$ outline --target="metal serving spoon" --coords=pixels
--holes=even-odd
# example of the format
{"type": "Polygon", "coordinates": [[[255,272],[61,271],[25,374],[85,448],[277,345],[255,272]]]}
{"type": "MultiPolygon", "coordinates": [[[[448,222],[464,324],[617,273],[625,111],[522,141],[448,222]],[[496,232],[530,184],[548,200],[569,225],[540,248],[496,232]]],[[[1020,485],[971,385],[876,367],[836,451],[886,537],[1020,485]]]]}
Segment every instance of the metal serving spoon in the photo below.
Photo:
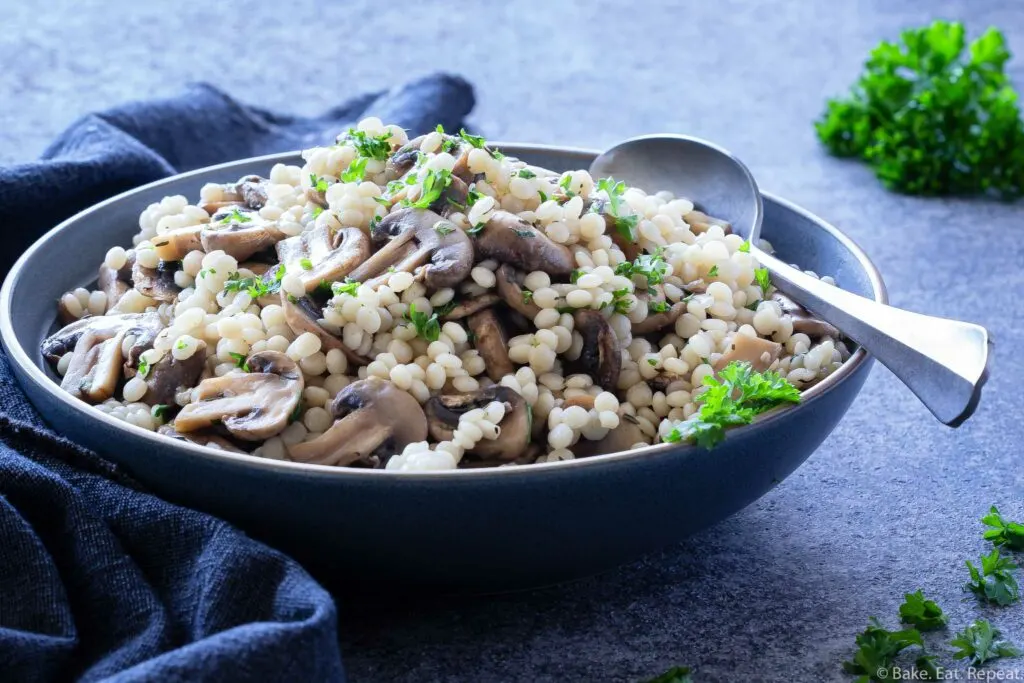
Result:
{"type": "Polygon", "coordinates": [[[763,217],[763,201],[753,176],[744,164],[727,151],[708,142],[683,135],[660,134],[632,138],[610,148],[595,159],[589,169],[593,178],[612,176],[631,185],[651,190],[668,189],[694,200],[702,211],[731,223],[733,231],[751,241],[751,253],[770,273],[775,287],[859,344],[901,379],[940,421],[956,428],[973,414],[986,380],[990,341],[988,331],[979,325],[919,314],[884,305],[823,282],[757,248],[763,217]]]}

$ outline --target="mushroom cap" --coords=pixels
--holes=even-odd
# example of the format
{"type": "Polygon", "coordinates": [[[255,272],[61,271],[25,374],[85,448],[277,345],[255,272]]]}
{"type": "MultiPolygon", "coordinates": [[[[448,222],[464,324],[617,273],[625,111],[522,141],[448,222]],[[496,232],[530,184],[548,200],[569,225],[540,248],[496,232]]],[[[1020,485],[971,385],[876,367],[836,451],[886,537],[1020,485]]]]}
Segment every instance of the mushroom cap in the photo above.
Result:
{"type": "Polygon", "coordinates": [[[177,359],[170,353],[165,354],[160,360],[151,366],[145,378],[147,389],[143,401],[151,405],[160,404],[173,405],[178,392],[184,389],[193,387],[205,367],[207,346],[205,342],[200,340],[193,355],[186,359],[177,359]]]}
{"type": "Polygon", "coordinates": [[[531,301],[524,300],[522,282],[523,274],[508,264],[503,264],[496,270],[497,290],[502,299],[511,308],[532,321],[542,309],[531,301]]]}
{"type": "Polygon", "coordinates": [[[411,207],[395,210],[375,225],[371,232],[371,238],[376,245],[385,246],[366,262],[365,267],[373,260],[375,270],[365,275],[378,275],[392,265],[398,270],[412,272],[419,268],[418,273],[427,287],[434,290],[454,286],[462,282],[470,273],[474,260],[474,245],[466,233],[433,211],[411,207]],[[413,248],[398,250],[399,246],[406,246],[411,238],[418,244],[413,248]],[[392,263],[386,263],[382,253],[388,254],[392,258],[392,263]]]}
{"type": "Polygon", "coordinates": [[[428,400],[425,407],[431,437],[438,441],[450,440],[462,414],[476,408],[482,408],[495,401],[506,403],[506,413],[500,424],[500,435],[495,439],[482,439],[466,454],[481,459],[508,462],[520,457],[530,444],[532,427],[532,411],[523,397],[515,391],[503,385],[495,385],[464,394],[452,394],[435,396],[428,400]]]}
{"type": "Polygon", "coordinates": [[[151,347],[156,337],[164,328],[164,321],[158,312],[136,314],[123,314],[86,317],[66,326],[44,340],[41,344],[41,352],[48,361],[55,363],[65,354],[74,350],[80,338],[87,332],[93,333],[100,339],[109,339],[122,330],[135,339],[131,349],[136,359],[143,350],[151,347]]]}
{"type": "Polygon", "coordinates": [[[782,350],[782,345],[776,342],[758,337],[754,337],[735,333],[727,350],[718,360],[715,364],[715,371],[720,370],[733,361],[744,361],[750,363],[753,369],[759,372],[766,371],[779,356],[782,350]]]}
{"type": "Polygon", "coordinates": [[[107,300],[107,310],[113,308],[125,293],[131,288],[131,284],[120,278],[120,272],[101,263],[98,273],[97,284],[99,289],[105,293],[107,300]]]}
{"type": "Polygon", "coordinates": [[[102,402],[113,396],[121,375],[122,347],[125,331],[122,327],[112,336],[105,336],[93,330],[88,330],[78,338],[73,355],[61,383],[61,388],[76,397],[96,403],[102,402]]]}
{"type": "Polygon", "coordinates": [[[200,234],[201,242],[205,251],[210,252],[220,250],[240,261],[244,261],[254,254],[270,247],[288,236],[277,227],[275,222],[265,220],[255,211],[233,207],[231,211],[222,209],[213,215],[210,223],[205,226],[200,234]]]}
{"type": "Polygon", "coordinates": [[[628,239],[616,226],[616,217],[609,212],[609,202],[602,198],[597,198],[584,205],[586,210],[599,214],[604,218],[606,226],[605,232],[619,248],[629,262],[634,260],[644,252],[640,245],[628,239]]]}
{"type": "Polygon", "coordinates": [[[386,180],[392,181],[402,177],[414,167],[417,161],[422,143],[427,136],[424,134],[412,139],[395,151],[387,160],[385,166],[386,180]]]}
{"type": "Polygon", "coordinates": [[[489,293],[485,293],[471,299],[464,299],[458,302],[454,308],[441,316],[441,320],[448,321],[458,320],[462,319],[489,308],[502,300],[495,294],[489,293]]]}
{"type": "MultiPolygon", "coordinates": [[[[672,305],[665,311],[658,313],[649,313],[642,321],[631,324],[631,330],[634,335],[641,335],[656,332],[674,323],[686,310],[686,304],[680,301],[672,305]]],[[[635,296],[639,299],[649,303],[653,301],[666,302],[661,285],[656,285],[653,290],[660,296],[652,297],[650,290],[636,293],[635,296]]]]}
{"type": "Polygon", "coordinates": [[[175,282],[175,272],[181,268],[181,263],[177,261],[161,261],[156,268],[147,268],[143,266],[136,260],[132,269],[132,279],[134,283],[134,288],[140,293],[157,301],[166,302],[173,302],[178,296],[182,290],[175,282]]]}
{"type": "Polygon", "coordinates": [[[551,240],[541,231],[515,214],[502,210],[497,210],[478,233],[474,237],[474,245],[478,256],[481,260],[491,258],[529,272],[540,270],[554,276],[568,276],[576,265],[571,251],[566,247],[551,240]]]}
{"type": "Polygon", "coordinates": [[[352,383],[341,390],[332,404],[332,412],[336,419],[333,425],[316,439],[288,447],[289,454],[296,461],[339,466],[358,464],[380,467],[393,455],[402,451],[410,443],[426,440],[428,431],[426,416],[416,399],[387,381],[373,377],[352,383]]]}
{"type": "Polygon", "coordinates": [[[620,418],[620,422],[618,426],[607,433],[603,439],[592,441],[583,438],[570,448],[576,458],[580,458],[603,454],[614,453],[629,450],[636,443],[648,443],[649,439],[643,432],[633,416],[624,413],[620,418]]]}
{"type": "Polygon", "coordinates": [[[307,292],[314,291],[323,281],[332,282],[339,281],[368,259],[371,253],[370,240],[364,232],[357,228],[343,228],[334,232],[327,225],[320,225],[297,236],[284,239],[276,244],[276,251],[280,262],[288,267],[288,271],[297,274],[307,292]],[[308,270],[299,265],[304,259],[308,259],[312,267],[308,270]]]}
{"type": "Polygon", "coordinates": [[[591,309],[576,310],[574,317],[575,329],[580,332],[583,338],[583,346],[578,362],[601,386],[610,391],[615,391],[621,369],[621,351],[618,339],[606,318],[598,311],[591,309]]]}
{"type": "Polygon", "coordinates": [[[322,347],[325,352],[334,349],[338,349],[344,353],[350,362],[360,366],[369,364],[372,359],[364,357],[355,350],[350,348],[340,339],[320,325],[319,321],[322,317],[322,308],[310,297],[293,298],[281,291],[280,297],[286,323],[297,336],[308,331],[320,339],[322,347]]]}
{"type": "Polygon", "coordinates": [[[500,381],[505,375],[513,374],[516,369],[508,355],[508,337],[504,328],[496,313],[493,309],[488,308],[475,313],[469,316],[467,322],[470,329],[474,336],[475,346],[486,366],[486,371],[489,378],[496,382],[500,381]]]}
{"type": "Polygon", "coordinates": [[[303,376],[296,363],[283,353],[272,351],[263,351],[247,358],[250,373],[235,372],[205,380],[193,390],[193,402],[183,407],[175,419],[174,428],[182,434],[208,429],[220,423],[234,436],[245,441],[263,441],[283,431],[297,406],[304,386],[303,376]]]}
{"type": "Polygon", "coordinates": [[[201,234],[204,228],[203,224],[168,231],[153,239],[154,250],[161,261],[168,262],[178,261],[184,258],[189,252],[202,249],[201,234]]]}

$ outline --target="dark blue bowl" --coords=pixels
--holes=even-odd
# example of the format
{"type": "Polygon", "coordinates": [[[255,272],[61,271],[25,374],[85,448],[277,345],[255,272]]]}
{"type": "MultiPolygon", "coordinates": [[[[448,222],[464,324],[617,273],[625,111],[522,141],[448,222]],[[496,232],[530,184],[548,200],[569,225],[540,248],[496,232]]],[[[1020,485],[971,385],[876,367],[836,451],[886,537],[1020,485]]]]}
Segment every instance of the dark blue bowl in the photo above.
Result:
{"type": "MultiPolygon", "coordinates": [[[[196,196],[205,182],[224,182],[251,173],[266,174],[275,162],[301,163],[297,154],[282,154],[220,165],[150,184],[102,203],[66,221],[39,240],[15,265],[0,292],[0,333],[19,380],[32,402],[56,430],[116,461],[164,498],[226,518],[256,537],[295,556],[334,585],[387,582],[389,589],[428,589],[432,591],[492,591],[548,584],[598,572],[631,560],[721,520],[754,501],[796,469],[832,431],[861,388],[873,361],[860,349],[835,373],[805,393],[802,404],[766,413],[753,424],[730,431],[724,443],[711,452],[692,446],[666,444],[574,461],[510,468],[413,473],[333,468],[235,455],[169,439],[106,416],[60,390],[39,352],[39,343],[53,327],[57,300],[64,291],[93,282],[97,264],[111,245],[129,243],[142,209],[168,194],[196,196]]],[[[783,258],[836,279],[844,289],[884,302],[887,296],[880,276],[865,254],[837,229],[796,206],[766,194],[764,234],[783,258]]],[[[497,143],[507,153],[555,170],[586,168],[596,153],[584,150],[497,143]]]]}

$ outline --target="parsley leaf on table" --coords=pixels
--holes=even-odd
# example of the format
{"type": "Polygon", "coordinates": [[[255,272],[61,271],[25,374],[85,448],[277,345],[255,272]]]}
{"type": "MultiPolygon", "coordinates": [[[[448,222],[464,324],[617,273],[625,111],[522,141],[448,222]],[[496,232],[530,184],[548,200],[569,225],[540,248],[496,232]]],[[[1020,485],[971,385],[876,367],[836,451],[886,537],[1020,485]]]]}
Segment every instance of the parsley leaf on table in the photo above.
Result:
{"type": "Polygon", "coordinates": [[[1004,657],[1010,658],[1020,656],[1021,650],[1007,641],[1000,639],[1001,633],[986,620],[978,619],[956,635],[950,644],[959,649],[952,655],[956,659],[965,659],[969,658],[971,665],[976,666],[992,660],[1004,657]]]}
{"type": "Polygon", "coordinates": [[[899,192],[926,195],[990,194],[1010,200],[1024,195],[1024,125],[1021,121],[1017,95],[1004,72],[1010,55],[1001,32],[991,27],[967,47],[964,26],[957,22],[936,21],[930,25],[903,31],[898,42],[883,41],[870,53],[863,72],[846,97],[829,100],[820,119],[814,124],[820,141],[835,156],[860,158],[870,164],[885,186],[899,192]]]}
{"type": "Polygon", "coordinates": [[[784,403],[800,403],[800,392],[795,386],[775,372],[756,372],[748,362],[733,361],[718,372],[718,376],[705,378],[705,383],[709,388],[696,399],[701,403],[697,417],[680,423],[663,439],[667,442],[676,442],[689,439],[710,450],[725,438],[725,428],[748,424],[758,415],[784,403]]]}
{"type": "Polygon", "coordinates": [[[938,629],[943,627],[948,623],[948,618],[934,601],[925,598],[922,591],[918,590],[914,593],[905,594],[905,602],[899,606],[901,621],[916,626],[922,631],[938,629]]]}
{"type": "Polygon", "coordinates": [[[866,630],[856,637],[857,650],[851,660],[843,662],[843,668],[847,673],[863,675],[860,681],[884,681],[893,679],[893,663],[896,655],[908,647],[915,645],[923,648],[923,643],[919,630],[911,629],[899,631],[890,631],[884,628],[876,618],[872,617],[866,630]]]}
{"type": "Polygon", "coordinates": [[[990,554],[981,556],[981,567],[980,571],[970,560],[966,562],[970,574],[971,580],[964,585],[964,589],[973,593],[980,599],[997,604],[1001,606],[1006,606],[1020,600],[1019,586],[1013,572],[1019,567],[1008,558],[1001,557],[999,548],[994,548],[990,554]]]}
{"type": "Polygon", "coordinates": [[[691,671],[690,667],[676,666],[669,669],[655,678],[650,679],[645,683],[694,683],[691,675],[691,671]]]}
{"type": "Polygon", "coordinates": [[[994,545],[1008,548],[1013,550],[1024,551],[1024,524],[1013,521],[1006,521],[1001,515],[997,507],[992,506],[989,513],[981,519],[982,523],[991,528],[984,530],[983,536],[986,540],[990,540],[994,545]]]}

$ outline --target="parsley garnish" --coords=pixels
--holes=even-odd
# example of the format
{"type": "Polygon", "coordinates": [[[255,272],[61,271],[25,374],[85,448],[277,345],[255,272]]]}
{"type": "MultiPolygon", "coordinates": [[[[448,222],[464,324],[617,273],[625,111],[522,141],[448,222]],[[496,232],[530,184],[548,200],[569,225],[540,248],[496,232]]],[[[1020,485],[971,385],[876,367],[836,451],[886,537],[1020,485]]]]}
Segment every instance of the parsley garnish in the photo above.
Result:
{"type": "Polygon", "coordinates": [[[497,150],[493,150],[492,153],[492,157],[496,160],[500,161],[504,159],[505,155],[499,151],[497,150]]]}
{"type": "Polygon", "coordinates": [[[355,296],[360,284],[360,282],[347,278],[342,282],[336,282],[331,285],[331,290],[334,295],[339,295],[346,294],[351,296],[355,296]]]}
{"type": "Polygon", "coordinates": [[[460,137],[474,148],[482,148],[485,146],[486,142],[485,138],[481,136],[475,136],[468,133],[462,128],[459,133],[460,137]]]}
{"type": "Polygon", "coordinates": [[[485,194],[475,189],[475,184],[472,184],[468,189],[466,203],[466,208],[471,207],[477,201],[483,198],[485,194]]]}
{"type": "Polygon", "coordinates": [[[650,359],[647,359],[648,364],[653,367],[656,367],[658,363],[658,360],[653,358],[648,358],[650,359]]]}
{"type": "Polygon", "coordinates": [[[621,212],[622,206],[621,200],[625,192],[625,184],[622,180],[617,182],[611,177],[599,179],[597,189],[603,191],[608,195],[609,213],[614,219],[616,230],[624,237],[632,242],[636,242],[638,236],[636,229],[640,217],[636,215],[623,216],[621,212]]]}
{"type": "Polygon", "coordinates": [[[340,179],[341,182],[352,183],[362,182],[365,176],[366,166],[369,159],[366,157],[359,157],[352,162],[346,171],[341,174],[340,179]]]}
{"type": "Polygon", "coordinates": [[[245,354],[233,352],[229,352],[229,354],[235,361],[236,367],[241,369],[245,372],[250,372],[250,368],[247,362],[247,357],[245,354]]]}
{"type": "Polygon", "coordinates": [[[890,679],[893,675],[893,662],[897,654],[913,645],[923,648],[924,644],[919,631],[914,628],[900,631],[890,631],[884,628],[877,618],[871,617],[867,629],[856,637],[857,648],[852,660],[843,662],[843,668],[847,673],[863,675],[860,681],[878,680],[882,681],[890,679]]]}
{"type": "Polygon", "coordinates": [[[178,350],[185,350],[187,347],[187,343],[183,340],[179,339],[175,344],[175,348],[178,350]]]}
{"type": "Polygon", "coordinates": [[[313,269],[313,265],[312,261],[308,258],[302,258],[299,262],[302,269],[308,271],[313,269]]]}
{"type": "Polygon", "coordinates": [[[301,398],[296,404],[296,405],[289,417],[289,423],[293,423],[299,420],[303,409],[302,402],[301,398]]]}
{"type": "Polygon", "coordinates": [[[532,230],[523,230],[515,229],[514,232],[521,238],[534,238],[535,234],[532,230]]]}
{"type": "Polygon", "coordinates": [[[441,236],[445,236],[455,231],[455,229],[448,221],[440,220],[434,223],[433,229],[441,236]]]}
{"type": "Polygon", "coordinates": [[[404,206],[416,208],[429,208],[442,194],[451,182],[451,172],[445,168],[440,170],[435,170],[427,171],[422,181],[420,198],[414,202],[404,198],[401,203],[404,206]]]}
{"type": "Polygon", "coordinates": [[[667,302],[662,300],[663,301],[651,301],[648,306],[648,310],[657,313],[662,313],[667,312],[670,308],[667,302]]]}
{"type": "Polygon", "coordinates": [[[438,315],[434,313],[428,317],[426,313],[416,311],[414,302],[409,307],[408,314],[404,317],[411,322],[419,336],[429,342],[438,341],[440,334],[440,325],[438,321],[438,315]]]}
{"type": "Polygon", "coordinates": [[[443,135],[445,134],[445,130],[442,124],[436,124],[435,131],[440,134],[443,135]]]}
{"type": "Polygon", "coordinates": [[[156,419],[162,420],[169,411],[171,406],[164,404],[157,404],[151,407],[151,415],[156,419]]]}
{"type": "Polygon", "coordinates": [[[762,289],[763,296],[767,297],[769,290],[771,287],[770,275],[767,268],[760,267],[760,268],[755,269],[755,279],[758,285],[762,289]]]}
{"type": "Polygon", "coordinates": [[[457,303],[453,300],[433,310],[440,319],[446,316],[450,313],[457,307],[457,303]]]}
{"type": "Polygon", "coordinates": [[[751,248],[751,244],[749,239],[742,244],[738,247],[737,251],[744,253],[749,253],[751,248]]]}
{"type": "Polygon", "coordinates": [[[323,178],[311,173],[310,178],[311,187],[318,192],[324,192],[328,189],[328,184],[327,180],[323,178]]]}
{"type": "Polygon", "coordinates": [[[784,403],[800,403],[799,389],[775,372],[767,371],[763,373],[755,371],[748,362],[734,361],[718,372],[718,377],[707,377],[704,383],[709,387],[698,399],[701,405],[697,418],[682,422],[665,437],[665,442],[677,442],[683,440],[692,440],[703,447],[711,449],[725,438],[725,428],[748,424],[758,415],[784,403]]]}
{"type": "Polygon", "coordinates": [[[517,173],[518,177],[526,179],[531,179],[536,177],[535,173],[526,168],[522,168],[517,173]]]}
{"type": "Polygon", "coordinates": [[[466,230],[467,234],[472,235],[476,235],[482,231],[486,225],[485,221],[476,224],[470,228],[466,230]]]}
{"type": "Polygon", "coordinates": [[[570,274],[570,284],[576,284],[580,277],[586,273],[581,269],[574,269],[570,274]]]}
{"type": "Polygon", "coordinates": [[[814,124],[819,138],[833,155],[864,159],[886,187],[901,192],[926,195],[961,195],[990,193],[1010,200],[1024,195],[1024,131],[1016,94],[1004,68],[1010,56],[1002,33],[991,27],[970,45],[965,55],[965,27],[959,22],[936,21],[929,26],[903,31],[898,42],[882,42],[871,53],[862,74],[847,97],[828,100],[824,115],[814,124]]]}
{"type": "Polygon", "coordinates": [[[934,601],[925,598],[922,591],[918,590],[914,593],[905,594],[905,602],[899,606],[901,621],[916,626],[922,631],[939,629],[947,624],[948,618],[934,601]]]}
{"type": "Polygon", "coordinates": [[[707,276],[712,277],[717,276],[719,269],[718,265],[716,263],[709,271],[707,276]]]}
{"type": "Polygon", "coordinates": [[[966,562],[972,580],[964,584],[964,589],[973,593],[980,599],[997,604],[1001,606],[1006,606],[1020,600],[1019,586],[1013,572],[1018,566],[1010,558],[1001,557],[999,548],[994,548],[990,554],[981,556],[981,571],[970,561],[966,562]]]}
{"type": "Polygon", "coordinates": [[[222,218],[217,222],[220,224],[227,224],[233,222],[244,223],[253,221],[251,217],[241,213],[237,207],[233,207],[230,213],[222,218]]]}
{"type": "Polygon", "coordinates": [[[456,143],[454,139],[447,137],[442,141],[441,147],[441,152],[450,152],[456,147],[456,143]]]}
{"type": "Polygon", "coordinates": [[[522,298],[523,304],[531,304],[533,297],[533,292],[529,290],[523,289],[522,292],[522,298]]]}
{"type": "Polygon", "coordinates": [[[274,279],[269,284],[263,279],[258,277],[240,278],[237,272],[230,274],[224,285],[224,291],[247,291],[253,300],[278,292],[285,273],[285,266],[281,263],[275,271],[274,279]]]}
{"type": "Polygon", "coordinates": [[[150,370],[150,365],[148,361],[144,358],[140,358],[138,365],[137,372],[138,376],[144,378],[147,376],[150,370]]]}
{"type": "Polygon", "coordinates": [[[668,264],[662,257],[663,249],[659,246],[653,254],[641,254],[632,262],[626,261],[617,265],[615,274],[630,277],[634,275],[640,275],[646,278],[649,286],[662,283],[668,270],[668,264]]]}
{"type": "Polygon", "coordinates": [[[981,519],[982,523],[991,528],[984,530],[983,536],[986,540],[990,540],[995,546],[1002,546],[1013,550],[1024,551],[1024,524],[1004,520],[996,507],[992,506],[988,514],[981,519]]]}
{"type": "Polygon", "coordinates": [[[389,141],[392,136],[391,131],[386,131],[380,135],[376,136],[370,136],[366,132],[357,130],[350,128],[348,132],[348,137],[352,142],[358,153],[362,157],[383,161],[387,159],[391,152],[391,145],[389,141]]]}
{"type": "Polygon", "coordinates": [[[322,213],[324,209],[320,206],[318,205],[313,208],[312,212],[312,216],[315,220],[322,213]]]}
{"type": "Polygon", "coordinates": [[[559,186],[564,192],[567,197],[571,197],[575,195],[570,189],[571,184],[573,179],[571,174],[567,174],[559,181],[559,186]]]}
{"type": "Polygon", "coordinates": [[[630,297],[631,291],[627,288],[621,288],[623,289],[614,290],[612,304],[614,308],[615,312],[626,315],[635,306],[634,302],[630,297]]]}
{"type": "Polygon", "coordinates": [[[690,667],[674,666],[660,675],[646,682],[647,683],[694,683],[691,675],[691,671],[690,667]]]}
{"type": "Polygon", "coordinates": [[[548,199],[548,195],[541,190],[538,190],[538,192],[539,198],[541,203],[546,202],[548,199]]]}
{"type": "Polygon", "coordinates": [[[464,205],[458,202],[451,197],[446,197],[446,201],[451,205],[455,207],[461,211],[465,211],[467,207],[464,205]]]}
{"type": "Polygon", "coordinates": [[[969,658],[971,665],[977,666],[989,661],[1003,657],[1016,657],[1021,654],[1021,650],[1007,641],[1000,639],[1001,633],[986,620],[978,619],[957,634],[950,644],[959,649],[952,655],[956,659],[964,659],[969,658]]]}

